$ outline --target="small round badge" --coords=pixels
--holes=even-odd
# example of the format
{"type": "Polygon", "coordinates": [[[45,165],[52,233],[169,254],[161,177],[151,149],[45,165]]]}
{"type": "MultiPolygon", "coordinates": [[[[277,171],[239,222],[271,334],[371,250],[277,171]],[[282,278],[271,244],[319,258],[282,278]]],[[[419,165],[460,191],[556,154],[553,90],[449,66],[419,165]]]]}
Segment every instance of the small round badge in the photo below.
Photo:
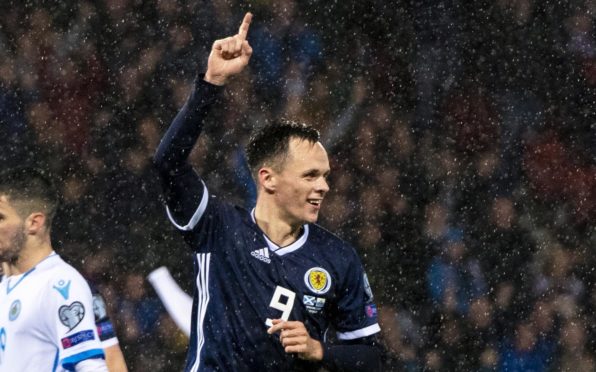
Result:
{"type": "Polygon", "coordinates": [[[18,299],[14,301],[13,302],[10,307],[9,312],[9,319],[10,321],[14,321],[19,316],[21,309],[21,303],[18,299]]]}

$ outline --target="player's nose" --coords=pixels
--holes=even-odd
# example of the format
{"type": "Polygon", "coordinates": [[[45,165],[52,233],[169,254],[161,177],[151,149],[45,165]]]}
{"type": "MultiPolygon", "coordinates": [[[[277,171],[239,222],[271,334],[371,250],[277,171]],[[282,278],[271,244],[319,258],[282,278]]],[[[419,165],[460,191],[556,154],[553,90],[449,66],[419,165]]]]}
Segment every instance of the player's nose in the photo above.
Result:
{"type": "Polygon", "coordinates": [[[316,191],[321,193],[325,193],[329,191],[329,186],[327,181],[326,178],[322,177],[320,177],[315,186],[316,191]]]}

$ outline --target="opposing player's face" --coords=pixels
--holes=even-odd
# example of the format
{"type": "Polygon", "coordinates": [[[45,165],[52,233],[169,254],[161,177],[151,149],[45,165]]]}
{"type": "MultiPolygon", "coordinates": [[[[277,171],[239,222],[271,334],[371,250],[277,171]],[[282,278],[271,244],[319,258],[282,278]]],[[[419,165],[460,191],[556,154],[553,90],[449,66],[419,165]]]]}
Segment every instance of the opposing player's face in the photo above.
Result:
{"type": "Polygon", "coordinates": [[[313,223],[317,221],[322,202],[329,189],[327,180],[330,170],[329,160],[326,152],[320,142],[314,144],[300,139],[290,139],[289,155],[284,164],[283,169],[278,175],[279,179],[276,194],[276,199],[279,209],[283,211],[287,222],[291,224],[313,223]]]}
{"type": "Polygon", "coordinates": [[[3,195],[0,195],[0,261],[5,262],[10,262],[17,259],[25,244],[26,239],[25,226],[24,220],[19,215],[17,211],[10,203],[7,197],[3,195]]]}

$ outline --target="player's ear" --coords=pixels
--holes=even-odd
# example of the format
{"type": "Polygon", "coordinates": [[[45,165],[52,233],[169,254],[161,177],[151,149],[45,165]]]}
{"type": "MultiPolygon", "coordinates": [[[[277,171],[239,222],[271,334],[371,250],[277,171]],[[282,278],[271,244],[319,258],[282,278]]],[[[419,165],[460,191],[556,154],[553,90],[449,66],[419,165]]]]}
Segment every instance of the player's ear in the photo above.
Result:
{"type": "Polygon", "coordinates": [[[270,167],[262,167],[258,172],[258,179],[259,183],[267,193],[274,193],[276,186],[276,179],[275,175],[273,171],[270,167]]]}
{"type": "Polygon", "coordinates": [[[25,228],[27,233],[33,235],[37,234],[41,231],[46,227],[46,217],[44,213],[38,212],[33,212],[26,218],[25,223],[25,228]]]}

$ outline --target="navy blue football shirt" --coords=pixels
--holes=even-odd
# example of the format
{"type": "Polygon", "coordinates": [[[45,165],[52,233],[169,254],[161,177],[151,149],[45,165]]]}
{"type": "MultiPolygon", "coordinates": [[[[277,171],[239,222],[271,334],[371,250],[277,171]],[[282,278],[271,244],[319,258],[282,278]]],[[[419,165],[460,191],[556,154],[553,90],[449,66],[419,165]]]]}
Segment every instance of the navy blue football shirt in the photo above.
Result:
{"type": "Polygon", "coordinates": [[[351,342],[380,332],[372,293],[360,260],[354,249],[336,236],[316,224],[304,224],[300,238],[288,246],[280,247],[268,239],[255,222],[253,212],[226,203],[213,196],[200,178],[185,161],[198,135],[207,109],[217,97],[215,87],[197,81],[197,86],[163,138],[156,155],[156,163],[164,180],[168,216],[193,250],[196,277],[193,303],[191,337],[185,371],[295,371],[316,369],[318,364],[299,359],[296,355],[285,353],[277,334],[270,335],[266,333],[272,319],[280,318],[304,323],[311,337],[324,343],[327,330],[333,329],[339,341],[351,342]]]}

